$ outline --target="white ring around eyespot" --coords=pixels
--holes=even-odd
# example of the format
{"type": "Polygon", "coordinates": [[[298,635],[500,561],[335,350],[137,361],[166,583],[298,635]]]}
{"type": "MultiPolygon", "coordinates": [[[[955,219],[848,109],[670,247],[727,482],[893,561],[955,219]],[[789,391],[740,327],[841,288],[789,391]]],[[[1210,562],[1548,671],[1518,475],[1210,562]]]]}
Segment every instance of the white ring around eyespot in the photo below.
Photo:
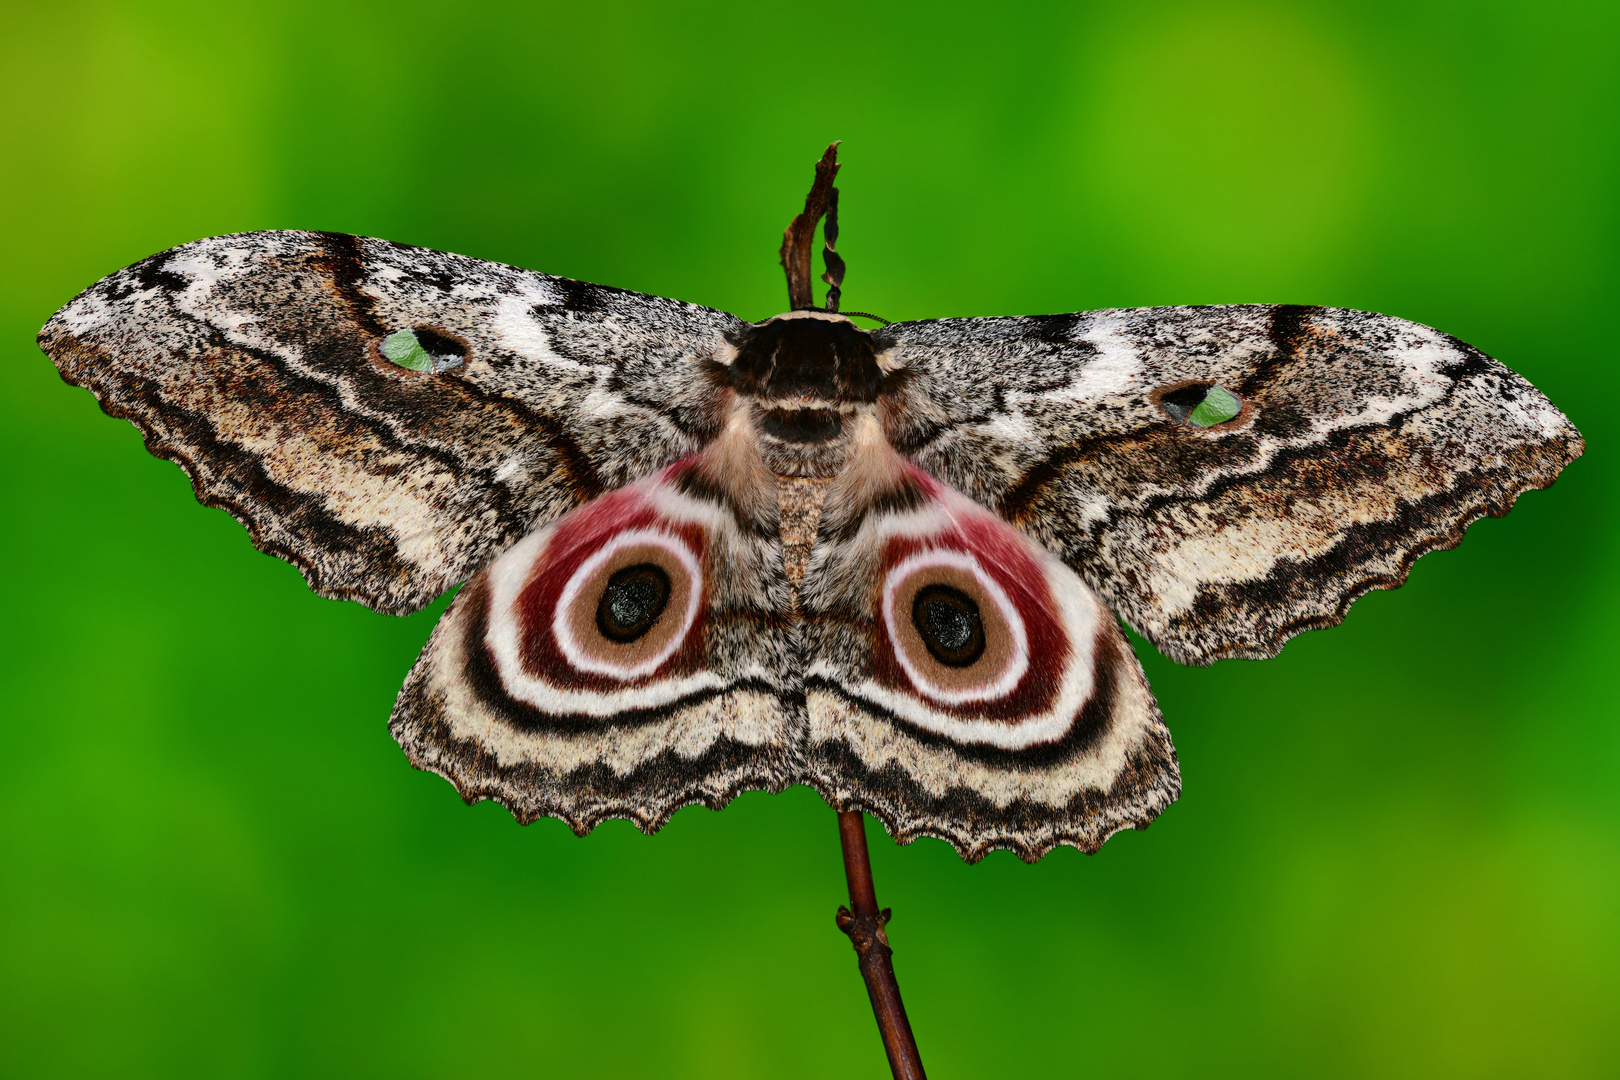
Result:
{"type": "Polygon", "coordinates": [[[619,534],[580,565],[563,588],[552,620],[552,630],[560,650],[571,665],[581,671],[628,680],[653,672],[681,647],[695,619],[702,595],[702,575],[700,565],[685,543],[664,532],[642,529],[619,534]],[[569,613],[583,586],[615,552],[628,545],[643,545],[660,547],[669,552],[689,575],[690,585],[686,610],[682,615],[682,624],[657,653],[630,667],[613,664],[589,655],[574,638],[571,630],[569,613]]]}
{"type": "Polygon", "coordinates": [[[1021,616],[1003,590],[971,555],[948,549],[933,549],[913,553],[890,570],[884,585],[882,612],[886,630],[895,656],[917,690],[937,702],[950,705],[997,699],[1011,693],[1028,669],[1029,655],[1026,629],[1021,616]],[[913,571],[932,566],[948,567],[971,572],[1001,613],[1012,637],[1013,649],[1001,676],[987,686],[955,690],[940,687],[928,681],[911,659],[902,645],[895,618],[894,603],[898,587],[913,571]]]}

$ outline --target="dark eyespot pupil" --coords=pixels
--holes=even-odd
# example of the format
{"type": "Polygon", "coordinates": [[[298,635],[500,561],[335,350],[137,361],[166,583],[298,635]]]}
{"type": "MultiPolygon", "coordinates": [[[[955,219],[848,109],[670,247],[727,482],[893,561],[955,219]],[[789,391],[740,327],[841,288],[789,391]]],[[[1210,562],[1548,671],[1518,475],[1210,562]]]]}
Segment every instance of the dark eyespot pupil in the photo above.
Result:
{"type": "Polygon", "coordinates": [[[599,602],[596,619],[599,631],[610,640],[622,643],[633,641],[645,635],[657,621],[668,601],[671,589],[669,577],[663,569],[653,564],[640,564],[619,570],[610,577],[599,602]]]}
{"type": "Polygon", "coordinates": [[[626,626],[635,624],[644,618],[656,599],[656,590],[647,581],[637,581],[615,590],[609,598],[609,609],[611,618],[616,624],[626,626]]]}
{"type": "Polygon", "coordinates": [[[966,667],[978,660],[985,650],[984,632],[977,604],[963,592],[947,585],[929,585],[919,590],[913,602],[913,620],[925,646],[936,659],[949,666],[966,667]]]}
{"type": "Polygon", "coordinates": [[[441,334],[427,327],[419,326],[414,328],[413,332],[420,346],[444,366],[454,366],[465,360],[468,351],[466,346],[459,341],[441,334]]]}
{"type": "Polygon", "coordinates": [[[954,651],[962,649],[971,637],[974,625],[972,615],[953,605],[937,601],[926,605],[923,614],[930,633],[943,650],[954,651]]]}

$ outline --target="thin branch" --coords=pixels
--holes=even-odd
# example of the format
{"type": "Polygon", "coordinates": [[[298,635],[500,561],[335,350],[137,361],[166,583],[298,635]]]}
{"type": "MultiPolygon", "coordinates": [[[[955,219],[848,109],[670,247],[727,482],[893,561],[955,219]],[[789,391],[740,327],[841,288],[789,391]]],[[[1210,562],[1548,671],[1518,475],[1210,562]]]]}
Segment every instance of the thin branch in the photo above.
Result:
{"type": "Polygon", "coordinates": [[[841,843],[850,896],[850,906],[838,908],[837,925],[850,937],[867,988],[895,1080],[925,1080],[925,1075],[895,977],[885,928],[892,911],[877,907],[864,828],[864,815],[859,811],[838,812],[841,843]]]}
{"type": "MultiPolygon", "coordinates": [[[[859,969],[867,987],[894,1080],[927,1080],[900,994],[885,929],[892,912],[877,907],[864,828],[864,816],[860,811],[838,812],[842,850],[851,905],[837,909],[837,926],[848,935],[857,954],[859,969]]],[[[825,214],[827,221],[824,233],[824,282],[830,286],[825,311],[837,312],[846,264],[837,253],[837,189],[832,185],[839,168],[836,158],[838,142],[830,144],[816,165],[815,178],[802,213],[796,216],[785,231],[779,258],[786,274],[792,311],[815,308],[811,268],[811,250],[816,226],[825,214]]]]}
{"type": "Polygon", "coordinates": [[[833,181],[839,168],[836,158],[838,141],[828,146],[817,164],[812,188],[806,198],[804,211],[795,217],[784,232],[784,239],[779,255],[786,274],[791,310],[811,309],[815,307],[811,263],[811,249],[816,226],[827,210],[831,196],[833,181]]]}

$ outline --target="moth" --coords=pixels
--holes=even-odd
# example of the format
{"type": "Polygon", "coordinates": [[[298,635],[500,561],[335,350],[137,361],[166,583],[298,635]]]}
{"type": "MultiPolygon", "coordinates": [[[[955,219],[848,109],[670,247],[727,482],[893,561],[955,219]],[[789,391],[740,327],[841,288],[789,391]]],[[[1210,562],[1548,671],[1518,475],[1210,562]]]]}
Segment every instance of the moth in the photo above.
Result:
{"type": "Polygon", "coordinates": [[[971,862],[1002,848],[1032,862],[1063,843],[1092,853],[1117,830],[1146,827],[1181,791],[1174,745],[1119,620],[1182,664],[1271,656],[1295,633],[1338,623],[1357,596],[1401,584],[1417,556],[1458,543],[1468,524],[1551,482],[1584,448],[1576,428],[1527,381],[1461,340],[1395,317],[1318,306],[1230,305],[900,322],[869,330],[836,309],[842,269],[827,220],[829,302],[816,308],[790,244],[809,252],[798,220],[783,248],[794,309],[756,323],[714,309],[376,239],[301,230],[247,233],[185,243],[104,278],[58,311],[38,339],[64,376],[141,430],[150,451],[183,467],[202,502],[231,512],[260,549],[297,565],[316,593],[403,615],[462,585],[405,682],[389,726],[413,764],[448,778],[465,800],[497,799],[521,822],[557,816],[582,835],[610,817],[653,831],[690,803],[720,808],[741,790],[810,785],[836,809],[875,814],[898,842],[937,836],[971,862]]]}

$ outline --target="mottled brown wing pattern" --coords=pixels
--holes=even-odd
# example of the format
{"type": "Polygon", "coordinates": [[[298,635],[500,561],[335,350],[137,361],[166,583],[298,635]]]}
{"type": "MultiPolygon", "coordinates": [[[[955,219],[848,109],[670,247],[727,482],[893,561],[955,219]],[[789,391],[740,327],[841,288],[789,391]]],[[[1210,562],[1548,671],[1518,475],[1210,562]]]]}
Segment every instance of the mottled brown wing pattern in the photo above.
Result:
{"type": "Polygon", "coordinates": [[[727,348],[726,335],[744,324],[719,311],[385,241],[315,232],[265,232],[200,240],[151,257],[98,282],[53,316],[39,337],[67,381],[92,389],[107,412],[135,422],[153,453],[181,464],[202,502],[227,509],[249,529],[256,545],[299,566],[317,592],[397,613],[413,611],[465,578],[534,525],[693,452],[713,435],[719,392],[699,376],[703,360],[727,348]],[[438,375],[404,368],[386,359],[383,343],[403,329],[437,352],[438,375]]]}
{"type": "Polygon", "coordinates": [[[925,469],[984,504],[1058,553],[1127,620],[1163,652],[1184,664],[1274,655],[1293,634],[1338,622],[1354,599],[1373,589],[1397,587],[1420,554],[1456,545],[1467,525],[1482,516],[1504,514],[1521,492],[1547,486],[1584,448],[1578,432],[1533,386],[1490,357],[1448,335],[1392,317],[1330,308],[1242,305],[1123,310],[1040,317],[949,319],[893,325],[874,334],[895,389],[885,402],[885,427],[895,444],[925,469]],[[1188,386],[1225,387],[1243,403],[1239,416],[1205,428],[1193,427],[1167,409],[1167,396],[1188,386]]]}

